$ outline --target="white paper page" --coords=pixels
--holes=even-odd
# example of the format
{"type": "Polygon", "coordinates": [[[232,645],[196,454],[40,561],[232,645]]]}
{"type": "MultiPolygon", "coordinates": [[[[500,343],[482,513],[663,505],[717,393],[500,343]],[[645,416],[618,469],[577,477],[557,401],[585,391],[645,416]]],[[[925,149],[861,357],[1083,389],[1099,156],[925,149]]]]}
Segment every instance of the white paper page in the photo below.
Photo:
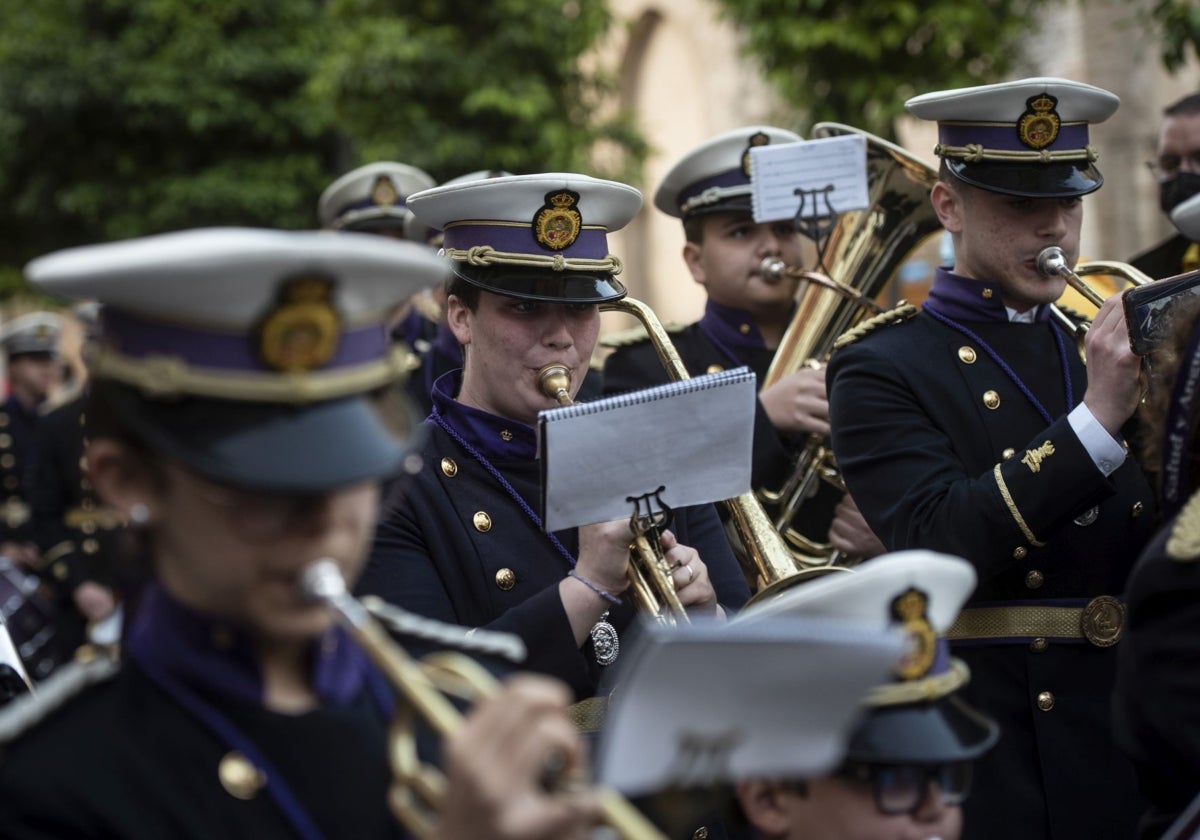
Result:
{"type": "MultiPolygon", "coordinates": [[[[823,190],[831,184],[834,188],[829,194],[830,207],[837,213],[866,208],[869,204],[866,162],[866,139],[859,135],[848,135],[783,144],[757,146],[750,149],[753,219],[758,223],[795,219],[801,202],[796,190],[823,190]]],[[[816,213],[811,205],[811,196],[806,197],[805,217],[828,215],[823,199],[819,194],[816,213]]]]}
{"type": "Polygon", "coordinates": [[[539,425],[543,478],[542,514],[547,531],[630,517],[634,506],[626,497],[652,493],[662,486],[661,500],[672,508],[724,500],[749,492],[756,389],[755,375],[746,368],[740,368],[539,413],[539,425]]]}
{"type": "Polygon", "coordinates": [[[883,680],[902,652],[903,640],[897,633],[856,624],[791,617],[741,624],[721,624],[709,621],[671,627],[647,627],[624,658],[600,738],[598,773],[600,781],[628,794],[637,795],[676,786],[706,785],[753,776],[800,779],[828,772],[840,761],[866,691],[883,680]]]}

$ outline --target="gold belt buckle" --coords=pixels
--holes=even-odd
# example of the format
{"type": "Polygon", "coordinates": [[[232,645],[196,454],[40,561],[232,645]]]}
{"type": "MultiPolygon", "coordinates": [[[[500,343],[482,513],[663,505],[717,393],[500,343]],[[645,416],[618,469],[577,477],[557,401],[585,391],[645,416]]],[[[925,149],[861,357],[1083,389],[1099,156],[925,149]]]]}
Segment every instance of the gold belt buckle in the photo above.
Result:
{"type": "Polygon", "coordinates": [[[1083,635],[1091,644],[1103,648],[1110,647],[1118,643],[1123,634],[1125,607],[1119,600],[1111,596],[1103,595],[1092,598],[1084,608],[1080,618],[1080,628],[1083,635]]]}

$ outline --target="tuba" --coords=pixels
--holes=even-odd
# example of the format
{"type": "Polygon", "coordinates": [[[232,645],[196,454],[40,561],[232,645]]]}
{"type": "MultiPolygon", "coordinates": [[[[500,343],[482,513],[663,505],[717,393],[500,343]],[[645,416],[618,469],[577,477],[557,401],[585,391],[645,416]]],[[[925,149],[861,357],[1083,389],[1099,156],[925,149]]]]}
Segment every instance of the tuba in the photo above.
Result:
{"type": "MultiPolygon", "coordinates": [[[[422,762],[417,755],[414,713],[441,738],[459,729],[463,716],[447,695],[467,700],[475,699],[495,691],[496,680],[483,666],[465,654],[443,651],[416,661],[392,638],[376,615],[396,617],[429,628],[422,633],[431,640],[456,634],[460,640],[476,639],[483,634],[482,646],[502,649],[507,634],[473,633],[412,616],[392,606],[358,601],[350,595],[336,563],[326,557],[313,562],[303,573],[300,585],[305,598],[333,607],[336,616],[398,692],[403,702],[389,734],[389,755],[395,780],[389,792],[389,804],[394,814],[413,835],[424,840],[438,837],[438,810],[445,796],[445,778],[435,768],[422,762]],[[497,637],[495,642],[488,643],[486,636],[497,637]]],[[[665,840],[665,836],[625,799],[610,789],[597,789],[602,821],[624,840],[665,840]]],[[[547,777],[547,783],[555,785],[565,780],[547,777]]],[[[548,760],[547,771],[554,770],[548,760]]]]}
{"type": "MultiPolygon", "coordinates": [[[[764,260],[764,275],[801,279],[798,307],[760,387],[765,388],[805,366],[818,366],[828,359],[836,338],[882,308],[874,303],[902,263],[921,242],[941,228],[928,196],[938,177],[934,169],[900,147],[852,127],[834,123],[818,123],[813,130],[814,138],[858,134],[867,140],[868,208],[839,214],[819,256],[825,274],[787,266],[777,259],[764,260]]],[[[819,435],[810,435],[781,486],[760,489],[756,492],[773,525],[783,536],[802,569],[835,565],[840,559],[824,534],[805,534],[796,514],[823,482],[846,491],[828,441],[819,435]]]]}

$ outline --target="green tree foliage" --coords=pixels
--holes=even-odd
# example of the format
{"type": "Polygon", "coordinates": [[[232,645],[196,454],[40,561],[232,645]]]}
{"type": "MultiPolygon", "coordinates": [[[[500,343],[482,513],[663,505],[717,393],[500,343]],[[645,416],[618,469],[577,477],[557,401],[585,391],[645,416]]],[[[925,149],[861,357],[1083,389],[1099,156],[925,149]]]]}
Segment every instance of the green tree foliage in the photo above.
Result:
{"type": "Polygon", "coordinates": [[[761,63],[767,77],[789,102],[810,115],[812,121],[829,120],[848,123],[888,138],[895,136],[891,125],[908,97],[924,91],[987,83],[1002,77],[1019,57],[1019,42],[1029,29],[1038,9],[1056,0],[872,0],[863,3],[840,0],[715,0],[724,15],[742,27],[749,53],[761,63]]]}
{"type": "MultiPolygon", "coordinates": [[[[1153,0],[1145,15],[1161,38],[1161,56],[1163,64],[1171,73],[1177,71],[1189,60],[1200,60],[1200,5],[1193,0],[1153,0]]],[[[1136,4],[1138,0],[1126,0],[1136,4]]]]}
{"type": "Polygon", "coordinates": [[[20,289],[19,269],[30,258],[56,248],[188,227],[227,224],[301,228],[314,226],[316,198],[331,180],[354,165],[384,158],[409,162],[444,180],[482,167],[524,172],[574,168],[592,171],[588,158],[601,140],[627,153],[617,159],[637,163],[643,148],[629,123],[618,117],[597,119],[596,104],[608,81],[579,62],[611,25],[604,3],[587,0],[442,0],[0,0],[0,298],[20,289]]]}
{"type": "Polygon", "coordinates": [[[644,146],[626,115],[608,113],[600,104],[614,83],[608,75],[579,61],[612,26],[606,3],[585,0],[329,0],[332,44],[313,83],[316,99],[334,104],[339,127],[352,139],[353,160],[398,159],[423,167],[440,181],[483,168],[515,172],[592,171],[617,177],[630,177],[644,154],[644,146]],[[597,163],[594,151],[598,143],[625,151],[606,173],[597,163]]]}

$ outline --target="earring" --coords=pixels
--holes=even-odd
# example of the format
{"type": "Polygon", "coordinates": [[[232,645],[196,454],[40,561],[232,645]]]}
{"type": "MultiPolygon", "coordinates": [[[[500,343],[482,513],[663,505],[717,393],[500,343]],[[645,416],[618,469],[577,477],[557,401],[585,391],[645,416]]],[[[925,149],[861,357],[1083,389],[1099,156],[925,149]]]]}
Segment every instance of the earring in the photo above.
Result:
{"type": "Polygon", "coordinates": [[[147,505],[141,502],[135,502],[130,507],[128,516],[131,524],[135,526],[144,526],[150,521],[150,511],[147,505]]]}

